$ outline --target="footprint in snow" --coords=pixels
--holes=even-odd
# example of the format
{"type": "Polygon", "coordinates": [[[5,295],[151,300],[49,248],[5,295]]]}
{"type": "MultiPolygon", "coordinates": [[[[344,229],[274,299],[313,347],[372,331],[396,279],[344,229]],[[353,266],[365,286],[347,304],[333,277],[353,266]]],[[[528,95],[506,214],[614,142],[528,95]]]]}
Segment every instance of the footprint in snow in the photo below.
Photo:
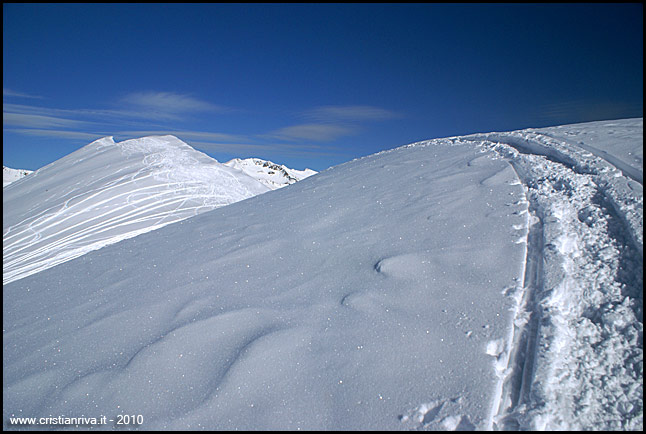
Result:
{"type": "Polygon", "coordinates": [[[469,419],[469,417],[460,414],[461,397],[444,400],[437,400],[422,404],[416,408],[405,413],[399,416],[400,422],[411,429],[422,429],[457,431],[468,430],[473,430],[477,428],[469,419]]]}

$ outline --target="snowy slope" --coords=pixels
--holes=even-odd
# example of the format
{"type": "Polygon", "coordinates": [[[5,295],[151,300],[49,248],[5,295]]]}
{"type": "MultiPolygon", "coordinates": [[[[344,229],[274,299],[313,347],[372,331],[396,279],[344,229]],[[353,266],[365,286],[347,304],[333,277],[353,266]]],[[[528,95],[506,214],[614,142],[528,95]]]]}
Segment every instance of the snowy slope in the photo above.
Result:
{"type": "Polygon", "coordinates": [[[14,169],[4,166],[3,167],[3,188],[8,185],[24,177],[33,171],[22,169],[14,169]]]}
{"type": "Polygon", "coordinates": [[[166,225],[173,222],[268,191],[267,187],[246,175],[223,165],[172,136],[153,136],[116,143],[109,137],[98,140],[39,170],[19,183],[13,184],[3,189],[3,283],[7,283],[79,256],[87,252],[166,225]]]}
{"type": "MultiPolygon", "coordinates": [[[[143,415],[142,429],[641,429],[643,422],[642,185],[595,152],[534,130],[429,140],[377,154],[334,167],[287,188],[269,192],[112,245],[4,286],[3,297],[3,411],[6,429],[11,417],[143,415]]],[[[618,159],[626,142],[642,147],[642,132],[631,127],[642,120],[616,121],[617,141],[590,145],[618,159]]],[[[581,124],[575,128],[600,135],[599,124],[581,124]]]]}
{"type": "Polygon", "coordinates": [[[283,165],[279,165],[272,162],[256,158],[249,158],[247,159],[233,159],[223,164],[239,170],[258,180],[273,190],[279,188],[292,184],[317,173],[315,170],[307,169],[300,171],[295,169],[291,169],[283,165]]]}

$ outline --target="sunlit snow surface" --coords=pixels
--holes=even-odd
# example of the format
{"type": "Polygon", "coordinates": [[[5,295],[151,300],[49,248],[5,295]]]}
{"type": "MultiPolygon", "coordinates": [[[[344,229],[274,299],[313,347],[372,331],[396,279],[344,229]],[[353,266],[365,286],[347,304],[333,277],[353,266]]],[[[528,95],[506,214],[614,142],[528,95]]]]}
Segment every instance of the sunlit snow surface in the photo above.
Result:
{"type": "MultiPolygon", "coordinates": [[[[642,165],[625,157],[642,153],[642,119],[612,121],[613,135],[601,123],[431,140],[387,151],[337,166],[290,186],[199,215],[112,245],[3,286],[3,413],[5,430],[24,427],[10,422],[10,417],[143,415],[142,429],[596,429],[641,429],[643,413],[643,292],[643,218],[642,165]],[[569,128],[578,132],[578,140],[563,139],[569,128]],[[603,137],[584,148],[586,137],[603,137]]],[[[120,428],[111,423],[97,428],[120,428]]]]}

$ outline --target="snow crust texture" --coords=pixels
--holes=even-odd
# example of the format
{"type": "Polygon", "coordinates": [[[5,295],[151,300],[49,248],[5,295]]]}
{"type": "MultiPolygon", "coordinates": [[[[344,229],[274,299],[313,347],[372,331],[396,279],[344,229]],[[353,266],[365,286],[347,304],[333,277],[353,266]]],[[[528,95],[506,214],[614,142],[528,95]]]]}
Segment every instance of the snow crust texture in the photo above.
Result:
{"type": "Polygon", "coordinates": [[[19,428],[7,422],[13,417],[143,414],[143,429],[207,429],[562,430],[643,429],[643,255],[642,118],[430,140],[387,151],[334,167],[290,186],[193,217],[92,252],[3,286],[3,410],[5,429],[19,428]]]}

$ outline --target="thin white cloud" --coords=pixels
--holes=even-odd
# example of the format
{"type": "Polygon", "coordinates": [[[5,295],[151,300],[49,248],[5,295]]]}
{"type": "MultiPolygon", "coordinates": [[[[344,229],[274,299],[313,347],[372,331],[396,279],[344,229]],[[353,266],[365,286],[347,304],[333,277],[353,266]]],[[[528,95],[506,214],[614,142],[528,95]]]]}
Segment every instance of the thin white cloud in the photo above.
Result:
{"type": "Polygon", "coordinates": [[[92,133],[73,131],[41,129],[13,129],[3,129],[4,132],[14,133],[33,136],[57,138],[78,139],[90,142],[109,135],[110,134],[92,133]]]}
{"type": "Polygon", "coordinates": [[[307,118],[319,121],[334,121],[338,120],[353,121],[373,121],[391,119],[401,117],[401,115],[393,111],[377,107],[365,105],[347,105],[343,106],[337,105],[329,105],[327,106],[320,106],[306,111],[302,114],[307,118]]]}
{"type": "Polygon", "coordinates": [[[306,124],[302,124],[285,127],[271,132],[268,135],[286,140],[304,140],[321,142],[326,141],[331,141],[343,136],[351,135],[356,133],[357,128],[352,126],[317,123],[310,123],[306,124]]]}
{"type": "Polygon", "coordinates": [[[214,111],[219,112],[228,110],[226,108],[212,104],[208,102],[200,100],[188,95],[169,92],[136,92],[125,96],[121,100],[122,103],[142,108],[149,111],[165,113],[175,113],[177,114],[191,112],[210,112],[214,111]]]}
{"type": "Polygon", "coordinates": [[[3,97],[13,97],[24,98],[39,99],[43,98],[41,96],[33,95],[21,92],[14,91],[6,88],[3,88],[3,97]]]}
{"type": "Polygon", "coordinates": [[[132,118],[145,119],[151,119],[168,118],[167,114],[161,117],[159,113],[152,113],[149,111],[130,109],[110,110],[112,109],[69,109],[49,108],[31,105],[19,104],[3,103],[3,113],[7,113],[30,114],[44,116],[72,118],[77,119],[82,118],[102,123],[110,120],[122,123],[125,121],[132,123],[132,118]]]}
{"type": "Polygon", "coordinates": [[[56,117],[31,114],[15,113],[9,113],[3,112],[3,125],[31,128],[63,128],[78,127],[86,123],[86,122],[75,120],[56,117]]]}
{"type": "Polygon", "coordinates": [[[233,110],[224,107],[215,105],[195,98],[188,95],[169,92],[139,92],[127,95],[119,100],[119,107],[115,109],[68,109],[50,108],[24,104],[3,103],[3,113],[26,114],[64,118],[83,119],[97,123],[117,122],[121,125],[125,123],[134,124],[139,120],[158,121],[177,121],[182,120],[183,116],[189,113],[206,112],[223,112],[233,110]]]}
{"type": "Polygon", "coordinates": [[[361,122],[386,120],[401,117],[401,115],[393,111],[378,107],[366,105],[329,105],[320,106],[301,112],[299,116],[313,122],[289,126],[271,132],[264,136],[293,141],[303,140],[321,142],[327,142],[335,140],[341,137],[353,135],[359,133],[361,122]]]}

